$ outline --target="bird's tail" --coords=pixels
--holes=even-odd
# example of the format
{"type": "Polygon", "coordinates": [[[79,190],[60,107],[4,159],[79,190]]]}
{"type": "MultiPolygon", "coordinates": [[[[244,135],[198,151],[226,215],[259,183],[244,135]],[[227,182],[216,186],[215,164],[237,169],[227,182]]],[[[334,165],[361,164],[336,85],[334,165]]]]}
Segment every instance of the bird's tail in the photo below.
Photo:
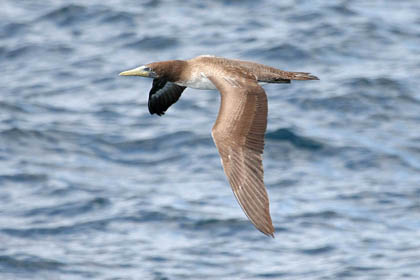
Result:
{"type": "Polygon", "coordinates": [[[266,67],[258,76],[258,81],[260,82],[275,83],[290,83],[292,79],[293,80],[319,80],[319,78],[306,72],[295,72],[285,71],[278,69],[270,67],[266,67]]]}
{"type": "Polygon", "coordinates": [[[315,76],[310,74],[311,73],[301,72],[288,72],[289,76],[288,74],[290,80],[319,80],[319,78],[315,76]]]}

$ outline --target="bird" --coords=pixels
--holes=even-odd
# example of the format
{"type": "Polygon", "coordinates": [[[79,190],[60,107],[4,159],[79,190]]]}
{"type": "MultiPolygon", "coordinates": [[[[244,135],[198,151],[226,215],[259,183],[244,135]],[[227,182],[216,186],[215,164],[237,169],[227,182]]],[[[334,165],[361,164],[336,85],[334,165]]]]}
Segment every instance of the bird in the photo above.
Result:
{"type": "Polygon", "coordinates": [[[138,76],[152,78],[153,82],[148,99],[148,107],[150,114],[164,115],[168,108],[176,102],[187,87],[204,90],[219,90],[221,99],[218,115],[213,127],[211,134],[220,156],[223,168],[237,201],[248,218],[259,231],[274,238],[275,231],[270,214],[268,195],[264,183],[263,157],[265,131],[266,133],[268,108],[266,92],[261,85],[269,83],[289,83],[293,80],[319,80],[316,76],[303,72],[289,72],[255,62],[220,57],[209,55],[201,55],[188,60],[170,60],[150,63],[127,71],[121,72],[119,76],[138,76]]]}

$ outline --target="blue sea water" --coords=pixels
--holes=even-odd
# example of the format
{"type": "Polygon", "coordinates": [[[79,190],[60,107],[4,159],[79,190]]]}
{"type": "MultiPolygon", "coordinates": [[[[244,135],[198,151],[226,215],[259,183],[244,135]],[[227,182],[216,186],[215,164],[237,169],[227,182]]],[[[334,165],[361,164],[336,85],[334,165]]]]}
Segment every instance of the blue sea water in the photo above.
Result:
{"type": "Polygon", "coordinates": [[[420,279],[420,1],[308,1],[247,1],[91,0],[26,1],[3,0],[0,12],[0,279],[323,279],[420,279]],[[152,80],[118,77],[119,72],[150,62],[169,59],[188,59],[202,53],[256,61],[286,70],[312,72],[321,80],[264,86],[270,103],[264,160],[265,180],[271,200],[271,212],[276,229],[276,239],[268,238],[257,231],[247,219],[236,202],[225,177],[210,132],[218,111],[220,95],[215,91],[186,90],[180,100],[162,117],[148,115],[147,99],[152,80]]]}

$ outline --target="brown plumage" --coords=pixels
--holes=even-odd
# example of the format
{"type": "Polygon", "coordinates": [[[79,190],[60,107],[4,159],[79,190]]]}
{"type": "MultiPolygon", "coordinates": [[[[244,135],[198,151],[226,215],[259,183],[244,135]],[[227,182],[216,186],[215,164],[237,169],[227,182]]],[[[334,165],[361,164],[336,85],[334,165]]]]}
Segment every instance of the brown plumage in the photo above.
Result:
{"type": "Polygon", "coordinates": [[[318,80],[318,78],[305,72],[288,72],[257,63],[210,56],[200,56],[186,61],[178,60],[151,63],[122,73],[119,75],[134,75],[154,78],[153,86],[149,94],[149,113],[162,115],[171,105],[177,101],[186,87],[202,89],[218,89],[221,95],[221,102],[218,116],[212,130],[212,136],[219,152],[224,170],[236,198],[244,212],[258,230],[267,235],[275,236],[269,209],[269,201],[264,184],[262,157],[264,146],[264,136],[267,124],[267,99],[264,89],[257,83],[288,83],[292,80],[318,80]]]}

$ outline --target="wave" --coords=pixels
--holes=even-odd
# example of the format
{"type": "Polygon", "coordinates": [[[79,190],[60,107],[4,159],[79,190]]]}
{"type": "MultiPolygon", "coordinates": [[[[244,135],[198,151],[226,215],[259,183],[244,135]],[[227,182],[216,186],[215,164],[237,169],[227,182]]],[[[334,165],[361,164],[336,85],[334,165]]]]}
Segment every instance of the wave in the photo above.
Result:
{"type": "Polygon", "coordinates": [[[25,173],[16,173],[18,174],[6,175],[0,175],[0,182],[6,182],[4,181],[13,182],[43,182],[47,181],[49,175],[45,174],[25,173]]]}
{"type": "Polygon", "coordinates": [[[135,40],[124,45],[125,47],[130,48],[134,48],[138,50],[145,49],[153,49],[151,50],[159,49],[163,49],[176,47],[179,43],[178,39],[174,38],[175,37],[161,36],[146,36],[142,38],[135,40]]]}
{"type": "Polygon", "coordinates": [[[89,11],[87,7],[75,4],[70,4],[55,9],[47,13],[39,18],[39,20],[47,20],[52,21],[58,24],[63,26],[75,24],[79,24],[80,22],[89,18],[89,11]]]}
{"type": "Polygon", "coordinates": [[[49,271],[54,270],[58,270],[65,266],[65,264],[56,260],[49,259],[31,255],[23,254],[13,255],[0,255],[0,267],[5,267],[9,270],[15,270],[20,273],[31,271],[31,272],[43,270],[47,270],[49,271]]]}
{"type": "Polygon", "coordinates": [[[79,214],[85,214],[95,210],[99,210],[101,211],[106,207],[110,205],[110,200],[106,198],[100,197],[95,197],[97,198],[90,199],[86,201],[79,201],[66,203],[47,207],[35,208],[25,211],[23,215],[27,217],[38,216],[46,216],[50,217],[55,216],[64,216],[62,217],[71,216],[75,216],[79,214]]]}
{"type": "Polygon", "coordinates": [[[286,128],[281,128],[271,132],[266,133],[266,139],[276,141],[283,141],[291,143],[294,146],[298,148],[313,150],[318,150],[323,148],[324,146],[322,143],[316,140],[312,139],[308,137],[301,136],[297,134],[290,129],[286,128]]]}
{"type": "Polygon", "coordinates": [[[264,47],[254,48],[246,51],[242,53],[243,56],[250,57],[254,60],[258,57],[267,60],[282,60],[290,62],[288,63],[295,62],[302,60],[306,60],[310,58],[310,54],[309,54],[299,46],[294,45],[286,43],[282,43],[284,44],[271,45],[264,47]]]}

